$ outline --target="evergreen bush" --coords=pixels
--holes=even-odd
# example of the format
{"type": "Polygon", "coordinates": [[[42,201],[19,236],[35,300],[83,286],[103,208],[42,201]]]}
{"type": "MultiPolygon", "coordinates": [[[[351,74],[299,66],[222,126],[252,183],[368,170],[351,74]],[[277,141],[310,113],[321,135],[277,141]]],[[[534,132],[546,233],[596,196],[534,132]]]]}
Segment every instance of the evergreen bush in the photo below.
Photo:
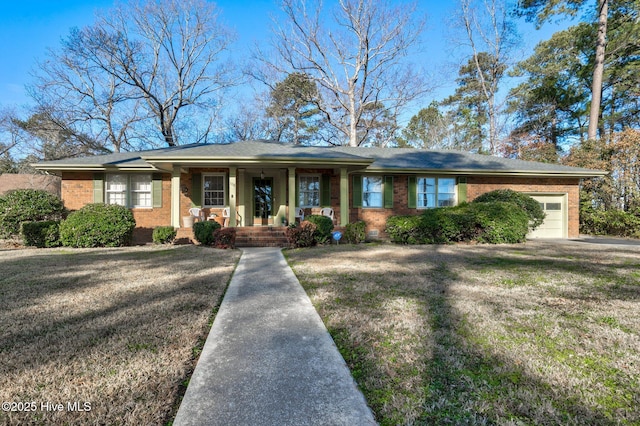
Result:
{"type": "Polygon", "coordinates": [[[325,243],[330,240],[332,231],[334,227],[333,222],[329,217],[322,215],[310,215],[305,217],[305,221],[313,223],[316,227],[316,231],[314,237],[317,243],[321,244],[325,243]]]}
{"type": "Polygon", "coordinates": [[[160,226],[153,229],[152,239],[155,244],[173,244],[177,234],[177,230],[172,226],[160,226]]]}
{"type": "Polygon", "coordinates": [[[534,199],[530,196],[526,194],[509,189],[500,189],[485,193],[474,199],[473,203],[495,202],[497,201],[514,203],[524,210],[529,215],[530,219],[529,229],[533,230],[543,223],[545,216],[545,214],[539,202],[534,199]]]}
{"type": "Polygon", "coordinates": [[[432,209],[426,210],[422,215],[406,216],[392,216],[387,220],[386,231],[392,242],[403,244],[438,244],[459,242],[500,243],[517,243],[525,241],[529,229],[530,217],[522,208],[515,204],[504,202],[484,202],[478,203],[462,204],[458,206],[432,209]]]}
{"type": "Polygon", "coordinates": [[[22,222],[34,222],[54,220],[61,220],[66,216],[66,211],[61,200],[52,194],[42,190],[26,189],[22,189],[12,191],[0,197],[0,238],[7,238],[20,234],[20,227],[22,222]]]}
{"type": "Polygon", "coordinates": [[[194,237],[200,244],[205,245],[212,245],[214,242],[214,232],[220,228],[222,228],[220,224],[214,221],[198,221],[193,224],[194,237]]]}
{"type": "Polygon", "coordinates": [[[344,238],[347,243],[358,244],[364,242],[366,238],[366,233],[365,231],[366,227],[366,223],[363,221],[358,221],[356,222],[347,224],[345,228],[344,238]]]}
{"type": "Polygon", "coordinates": [[[131,211],[124,206],[104,204],[89,204],[70,214],[60,225],[60,234],[62,245],[72,247],[115,247],[129,245],[131,242],[133,231],[135,227],[135,220],[131,211]]]}
{"type": "Polygon", "coordinates": [[[24,245],[29,246],[34,246],[40,248],[57,247],[61,245],[59,228],[60,224],[60,221],[42,221],[40,222],[22,222],[20,234],[23,240],[24,245]]]}

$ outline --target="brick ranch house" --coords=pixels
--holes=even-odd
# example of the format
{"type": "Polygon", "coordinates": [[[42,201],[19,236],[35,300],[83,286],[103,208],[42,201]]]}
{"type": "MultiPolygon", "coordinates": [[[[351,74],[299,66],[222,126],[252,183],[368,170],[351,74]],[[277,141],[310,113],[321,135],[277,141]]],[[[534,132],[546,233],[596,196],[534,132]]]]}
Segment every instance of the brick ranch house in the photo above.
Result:
{"type": "Polygon", "coordinates": [[[260,140],[223,144],[195,144],[137,152],[119,153],[36,163],[35,168],[62,176],[62,199],[68,209],[75,210],[89,203],[101,202],[122,204],[131,208],[137,224],[135,238],[137,242],[149,241],[153,227],[170,225],[180,229],[179,234],[185,235],[185,220],[191,207],[201,207],[207,216],[222,216],[224,208],[229,213],[228,226],[243,228],[262,226],[274,229],[295,222],[296,208],[303,208],[306,215],[319,213],[321,207],[332,207],[336,225],[341,226],[359,220],[365,220],[369,237],[384,237],[385,220],[391,215],[420,213],[423,209],[441,206],[450,206],[472,200],[481,194],[495,189],[508,188],[529,194],[539,201],[547,213],[545,223],[529,237],[536,238],[571,238],[579,235],[579,179],[606,175],[601,171],[510,159],[453,151],[435,151],[411,149],[296,146],[260,140]]]}

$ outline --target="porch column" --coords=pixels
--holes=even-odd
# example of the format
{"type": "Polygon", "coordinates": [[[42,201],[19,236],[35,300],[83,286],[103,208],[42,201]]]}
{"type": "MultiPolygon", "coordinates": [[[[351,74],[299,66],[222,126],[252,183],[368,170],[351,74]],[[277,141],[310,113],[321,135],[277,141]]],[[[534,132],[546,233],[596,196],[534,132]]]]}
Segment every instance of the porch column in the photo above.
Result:
{"type": "Polygon", "coordinates": [[[237,185],[236,181],[236,177],[237,167],[230,167],[229,170],[229,211],[230,215],[229,226],[232,227],[237,227],[237,206],[236,197],[237,191],[236,189],[237,185]]]}
{"type": "Polygon", "coordinates": [[[296,196],[296,182],[295,175],[296,167],[289,167],[288,170],[288,217],[287,219],[289,224],[295,223],[295,209],[297,204],[295,194],[296,196]]]}
{"type": "Polygon", "coordinates": [[[180,201],[181,193],[180,188],[181,168],[178,166],[174,166],[172,171],[171,182],[171,225],[175,228],[180,228],[180,201]]]}
{"type": "Polygon", "coordinates": [[[340,168],[340,226],[346,226],[349,222],[349,181],[348,179],[347,168],[340,168]]]}

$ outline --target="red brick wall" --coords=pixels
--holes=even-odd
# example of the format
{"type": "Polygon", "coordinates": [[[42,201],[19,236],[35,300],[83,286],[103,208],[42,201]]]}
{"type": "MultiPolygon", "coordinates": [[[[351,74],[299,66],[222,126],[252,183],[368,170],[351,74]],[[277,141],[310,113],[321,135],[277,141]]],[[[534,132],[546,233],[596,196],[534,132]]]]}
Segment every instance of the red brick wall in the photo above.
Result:
{"type": "MultiPolygon", "coordinates": [[[[533,193],[566,193],[568,197],[568,236],[571,238],[579,236],[579,218],[578,214],[579,204],[579,179],[545,178],[490,177],[467,177],[467,201],[471,201],[483,193],[497,189],[511,189],[522,192],[533,193]]],[[[351,195],[352,181],[350,176],[350,222],[364,220],[367,224],[366,232],[377,232],[380,237],[386,237],[384,230],[388,217],[395,215],[419,214],[422,209],[409,209],[408,204],[408,175],[395,175],[394,180],[394,209],[374,208],[353,208],[351,195]]]]}
{"type": "MultiPolygon", "coordinates": [[[[171,177],[169,174],[162,174],[162,207],[156,208],[137,208],[131,209],[136,223],[136,229],[134,232],[134,243],[150,242],[153,228],[159,226],[167,226],[171,225],[171,203],[170,199],[171,177]]],[[[62,178],[61,197],[67,209],[72,210],[76,210],[87,204],[94,202],[93,183],[93,172],[63,172],[62,178]]]]}
{"type": "MultiPolygon", "coordinates": [[[[467,180],[467,200],[471,201],[481,194],[496,189],[507,188],[522,192],[533,193],[555,193],[568,195],[568,237],[575,237],[579,236],[579,219],[578,215],[579,201],[579,179],[544,178],[490,177],[470,176],[467,180]]],[[[349,189],[350,221],[364,220],[367,224],[367,232],[377,232],[379,237],[386,237],[384,230],[387,218],[394,215],[419,214],[422,210],[408,208],[408,175],[394,175],[394,209],[374,208],[352,208],[352,177],[349,175],[349,189]]],[[[170,225],[170,198],[171,176],[163,173],[163,199],[161,208],[137,209],[132,210],[137,223],[136,240],[142,242],[151,240],[151,230],[157,226],[170,225]]],[[[93,201],[93,172],[64,172],[62,183],[62,199],[68,209],[75,210],[93,201]]],[[[187,185],[188,193],[180,195],[180,220],[188,214],[188,209],[192,206],[191,195],[193,191],[191,173],[181,175],[181,186],[187,185]]],[[[331,204],[338,222],[340,215],[340,176],[331,172],[331,204]]],[[[228,172],[228,169],[192,169],[193,173],[228,172]]],[[[300,169],[298,173],[326,173],[330,170],[310,169],[300,169]]],[[[222,211],[212,210],[220,215],[222,211]]],[[[306,213],[319,213],[319,210],[306,213]]]]}
{"type": "Polygon", "coordinates": [[[477,176],[468,178],[467,193],[468,201],[471,201],[483,193],[497,189],[510,189],[521,192],[530,193],[536,193],[567,194],[568,198],[568,238],[574,238],[579,236],[579,179],[575,178],[527,178],[505,177],[484,177],[477,176]]]}

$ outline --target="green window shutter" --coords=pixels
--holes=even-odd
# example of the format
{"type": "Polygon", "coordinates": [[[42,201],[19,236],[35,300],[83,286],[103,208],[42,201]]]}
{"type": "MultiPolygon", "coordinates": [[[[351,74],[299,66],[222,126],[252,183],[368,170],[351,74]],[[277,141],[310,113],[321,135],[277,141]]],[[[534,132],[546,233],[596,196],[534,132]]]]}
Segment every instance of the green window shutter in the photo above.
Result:
{"type": "Polygon", "coordinates": [[[353,175],[352,202],[354,208],[358,208],[362,207],[362,175],[353,175]]]}
{"type": "Polygon", "coordinates": [[[301,206],[300,199],[300,190],[299,192],[300,186],[300,178],[301,177],[297,176],[295,178],[295,200],[296,206],[293,207],[299,207],[301,206]]]}
{"type": "Polygon", "coordinates": [[[330,184],[331,176],[327,174],[323,174],[321,177],[320,187],[321,195],[321,207],[331,207],[331,189],[330,184]]]}
{"type": "Polygon", "coordinates": [[[394,189],[393,184],[393,176],[384,176],[384,186],[383,190],[384,192],[383,196],[384,200],[384,208],[393,208],[394,189]]]}
{"type": "Polygon", "coordinates": [[[417,180],[416,176],[409,176],[408,179],[408,208],[412,208],[413,209],[417,208],[417,180]]]}
{"type": "Polygon", "coordinates": [[[458,204],[462,203],[467,201],[467,178],[465,177],[459,177],[458,180],[458,204]]]}
{"type": "Polygon", "coordinates": [[[93,203],[105,203],[104,196],[104,180],[105,178],[104,173],[94,173],[93,178],[93,203]]]}
{"type": "Polygon", "coordinates": [[[193,173],[192,176],[192,183],[191,196],[192,204],[196,207],[202,207],[202,176],[198,173],[193,173]]]}
{"type": "Polygon", "coordinates": [[[152,206],[155,208],[162,208],[162,174],[158,173],[154,173],[152,176],[152,206]]]}

